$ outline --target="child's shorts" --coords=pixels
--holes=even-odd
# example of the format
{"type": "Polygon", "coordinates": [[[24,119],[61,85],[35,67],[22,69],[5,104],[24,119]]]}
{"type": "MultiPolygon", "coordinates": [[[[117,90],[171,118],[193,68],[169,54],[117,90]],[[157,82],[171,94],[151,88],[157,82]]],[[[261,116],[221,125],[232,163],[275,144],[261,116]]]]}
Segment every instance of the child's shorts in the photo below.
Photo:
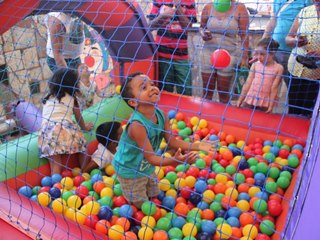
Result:
{"type": "Polygon", "coordinates": [[[149,198],[155,197],[159,195],[160,191],[158,185],[158,181],[157,176],[154,172],[149,176],[137,178],[124,178],[119,176],[117,177],[121,185],[123,194],[127,201],[128,201],[133,204],[140,209],[142,204],[146,201],[149,201],[149,198]]]}

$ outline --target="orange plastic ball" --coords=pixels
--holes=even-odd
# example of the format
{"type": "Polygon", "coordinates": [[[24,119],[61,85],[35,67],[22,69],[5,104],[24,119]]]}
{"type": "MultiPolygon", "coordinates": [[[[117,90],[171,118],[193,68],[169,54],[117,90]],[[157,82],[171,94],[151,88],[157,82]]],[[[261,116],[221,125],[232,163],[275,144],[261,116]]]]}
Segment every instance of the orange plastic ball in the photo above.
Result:
{"type": "Polygon", "coordinates": [[[121,236],[120,240],[136,240],[138,239],[136,234],[134,232],[130,231],[126,232],[125,231],[124,235],[121,236]]]}
{"type": "Polygon", "coordinates": [[[213,220],[215,216],[214,210],[213,212],[211,209],[204,209],[201,214],[201,218],[207,220],[213,220]]]}
{"type": "Polygon", "coordinates": [[[153,236],[153,240],[168,240],[169,238],[168,239],[168,235],[165,231],[159,230],[155,232],[153,236]]]}
{"type": "Polygon", "coordinates": [[[178,215],[184,217],[188,214],[189,210],[187,204],[183,203],[180,203],[176,205],[174,209],[174,212],[178,215]]]}
{"type": "Polygon", "coordinates": [[[251,216],[253,215],[247,212],[245,212],[241,214],[239,218],[239,219],[241,226],[244,226],[249,224],[253,224],[255,220],[253,216],[251,216]]]}
{"type": "Polygon", "coordinates": [[[96,223],[95,228],[97,231],[103,234],[107,234],[108,232],[108,230],[111,226],[110,222],[106,221],[108,220],[103,219],[101,220],[100,220],[96,223]]]}
{"type": "Polygon", "coordinates": [[[122,226],[125,231],[128,231],[130,227],[130,222],[127,218],[123,217],[121,217],[117,219],[115,223],[117,225],[118,225],[122,226]]]}
{"type": "Polygon", "coordinates": [[[228,144],[235,143],[236,138],[235,140],[235,138],[236,137],[230,134],[228,134],[225,139],[225,140],[228,144]]]}

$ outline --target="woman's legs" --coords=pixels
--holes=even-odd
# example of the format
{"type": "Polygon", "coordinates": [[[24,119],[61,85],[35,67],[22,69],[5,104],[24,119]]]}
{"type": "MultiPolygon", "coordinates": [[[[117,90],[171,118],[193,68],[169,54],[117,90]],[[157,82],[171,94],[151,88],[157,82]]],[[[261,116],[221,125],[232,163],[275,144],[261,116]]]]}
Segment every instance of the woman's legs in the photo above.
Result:
{"type": "Polygon", "coordinates": [[[230,83],[232,79],[232,76],[222,76],[218,75],[217,78],[217,88],[219,96],[219,101],[222,103],[228,103],[230,98],[230,83]]]}
{"type": "Polygon", "coordinates": [[[206,73],[202,72],[201,75],[202,75],[203,87],[203,96],[205,99],[212,100],[214,91],[215,91],[215,85],[216,77],[215,73],[206,73]]]}
{"type": "Polygon", "coordinates": [[[51,174],[61,174],[62,166],[62,156],[64,155],[56,155],[48,157],[49,162],[51,170],[51,174]]]}

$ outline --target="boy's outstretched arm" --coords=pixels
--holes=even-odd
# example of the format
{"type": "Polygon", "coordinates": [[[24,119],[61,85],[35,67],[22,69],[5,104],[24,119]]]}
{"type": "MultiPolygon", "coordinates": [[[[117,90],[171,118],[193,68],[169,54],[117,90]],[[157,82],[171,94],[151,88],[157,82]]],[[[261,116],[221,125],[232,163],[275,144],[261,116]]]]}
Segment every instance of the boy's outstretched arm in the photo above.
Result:
{"type": "Polygon", "coordinates": [[[177,165],[182,163],[183,162],[192,163],[196,161],[198,157],[198,154],[193,152],[188,154],[184,155],[181,154],[181,150],[179,150],[175,153],[174,158],[170,158],[161,156],[157,156],[153,149],[153,148],[148,138],[147,133],[145,127],[140,122],[134,121],[129,125],[128,130],[128,134],[131,139],[136,142],[138,146],[144,154],[145,159],[151,164],[157,166],[177,165]]]}

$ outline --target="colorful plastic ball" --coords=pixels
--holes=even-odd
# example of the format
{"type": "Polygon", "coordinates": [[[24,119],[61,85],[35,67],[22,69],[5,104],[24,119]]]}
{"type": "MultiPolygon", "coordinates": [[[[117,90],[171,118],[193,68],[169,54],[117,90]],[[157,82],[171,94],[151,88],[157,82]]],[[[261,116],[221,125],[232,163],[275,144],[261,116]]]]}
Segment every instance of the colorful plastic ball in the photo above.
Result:
{"type": "Polygon", "coordinates": [[[192,223],[187,223],[183,226],[182,231],[183,235],[186,236],[191,236],[195,237],[198,231],[196,225],[192,223]]]}
{"type": "Polygon", "coordinates": [[[30,198],[32,195],[32,189],[28,186],[23,186],[19,188],[18,193],[28,198],[30,198]]]}
{"type": "Polygon", "coordinates": [[[288,157],[288,165],[293,168],[294,168],[298,167],[299,163],[299,159],[296,155],[292,155],[288,157]]]}
{"type": "Polygon", "coordinates": [[[273,146],[276,146],[280,148],[283,144],[280,140],[276,140],[273,142],[273,146]]]}
{"type": "Polygon", "coordinates": [[[270,236],[275,232],[275,226],[273,222],[269,220],[265,220],[260,223],[260,229],[261,233],[263,233],[270,236]]]}
{"type": "Polygon", "coordinates": [[[95,226],[95,230],[98,231],[98,232],[106,235],[108,232],[108,230],[111,226],[110,222],[106,221],[108,220],[102,219],[98,221],[95,226]]]}
{"type": "Polygon", "coordinates": [[[99,169],[99,173],[97,173],[93,175],[92,175],[90,180],[92,184],[93,184],[98,181],[103,181],[103,178],[101,173],[99,169]]]}
{"type": "Polygon", "coordinates": [[[119,210],[119,214],[121,217],[130,218],[131,218],[133,214],[133,210],[131,206],[132,205],[126,204],[125,204],[121,206],[119,210]]]}
{"type": "Polygon", "coordinates": [[[121,85],[117,85],[115,89],[116,93],[116,94],[120,95],[121,91],[121,85]]]}
{"type": "Polygon", "coordinates": [[[101,206],[107,206],[112,207],[113,205],[113,201],[112,197],[108,196],[104,196],[102,197],[97,201],[99,202],[101,206]]]}
{"type": "Polygon", "coordinates": [[[247,224],[249,225],[244,226],[242,230],[243,235],[246,237],[250,237],[251,239],[255,239],[258,234],[258,230],[256,226],[252,224],[247,224]]]}
{"type": "Polygon", "coordinates": [[[171,223],[170,219],[169,221],[167,217],[163,217],[161,218],[157,221],[156,228],[157,229],[165,231],[168,231],[171,227],[171,223]]]}
{"type": "Polygon", "coordinates": [[[159,230],[155,232],[154,232],[153,236],[153,240],[168,240],[169,238],[168,239],[168,235],[165,231],[159,230]]]}
{"type": "Polygon", "coordinates": [[[63,188],[68,189],[66,190],[70,190],[72,189],[74,185],[73,183],[73,179],[70,177],[65,177],[61,179],[60,183],[62,184],[63,188]]]}
{"type": "Polygon", "coordinates": [[[172,239],[182,239],[183,235],[182,230],[178,228],[174,228],[176,227],[172,228],[168,231],[169,238],[172,239]]]}
{"type": "Polygon", "coordinates": [[[290,185],[290,180],[288,178],[284,177],[282,177],[280,176],[277,180],[277,184],[280,188],[285,189],[290,185]]]}
{"type": "Polygon", "coordinates": [[[67,201],[67,203],[68,207],[75,208],[75,209],[79,209],[82,204],[82,201],[80,197],[76,195],[73,195],[69,197],[67,201]]]}
{"type": "Polygon", "coordinates": [[[123,236],[122,236],[120,240],[136,240],[138,239],[136,233],[132,231],[128,231],[126,232],[125,232],[123,236]]]}
{"type": "Polygon", "coordinates": [[[52,178],[48,176],[46,176],[42,178],[41,183],[42,186],[47,186],[51,187],[52,185],[52,178]]]}
{"type": "Polygon", "coordinates": [[[176,203],[176,199],[172,197],[168,196],[167,196],[163,198],[162,202],[162,206],[166,209],[170,210],[174,209],[176,203]]]}
{"type": "Polygon", "coordinates": [[[221,223],[223,224],[218,225],[216,231],[217,236],[223,239],[227,239],[231,237],[232,233],[232,228],[229,224],[225,223],[221,223]]]}
{"type": "Polygon", "coordinates": [[[139,240],[152,240],[153,236],[153,230],[151,228],[147,227],[143,227],[139,230],[138,234],[139,240]]]}
{"type": "Polygon", "coordinates": [[[79,176],[75,176],[73,180],[74,186],[78,186],[77,187],[81,185],[81,183],[85,181],[85,178],[81,175],[77,175],[79,176]]]}
{"type": "MultiPolygon", "coordinates": [[[[227,67],[230,65],[231,59],[230,53],[227,50],[223,49],[218,49],[214,51],[211,56],[211,63],[214,68],[218,69],[222,69],[227,67]]],[[[229,1],[230,3],[230,0],[219,0],[219,2],[222,1],[229,1]]]]}
{"type": "Polygon", "coordinates": [[[176,227],[177,228],[182,229],[182,228],[186,223],[186,221],[184,217],[177,216],[177,217],[172,220],[172,227],[176,227]]]}
{"type": "Polygon", "coordinates": [[[278,187],[277,183],[273,182],[267,182],[265,187],[267,192],[270,193],[275,193],[277,191],[277,187],[278,187]]]}
{"type": "Polygon", "coordinates": [[[170,181],[168,179],[164,178],[165,179],[161,179],[158,184],[159,188],[160,188],[160,190],[164,191],[164,192],[170,189],[171,187],[170,181]]]}
{"type": "Polygon", "coordinates": [[[96,215],[99,213],[100,208],[100,204],[96,201],[89,201],[85,206],[86,209],[89,214],[96,215]]]}
{"type": "Polygon", "coordinates": [[[261,199],[259,199],[255,201],[254,204],[253,208],[256,212],[260,213],[264,213],[267,209],[267,205],[268,206],[265,200],[261,199]]]}
{"type": "Polygon", "coordinates": [[[89,181],[85,181],[80,184],[80,186],[84,186],[87,187],[87,188],[90,192],[93,188],[93,186],[90,180],[89,181]]]}
{"type": "Polygon", "coordinates": [[[199,193],[203,193],[207,188],[207,184],[206,181],[202,180],[198,180],[195,184],[195,191],[199,193]]]}
{"type": "Polygon", "coordinates": [[[191,192],[189,199],[189,200],[193,205],[197,205],[202,199],[202,198],[201,194],[200,194],[196,192],[191,192]]]}
{"type": "Polygon", "coordinates": [[[38,200],[39,204],[43,206],[47,206],[49,205],[51,201],[51,197],[49,193],[45,192],[43,192],[38,195],[38,200]]]}
{"type": "Polygon", "coordinates": [[[168,181],[169,179],[169,181],[172,185],[176,180],[177,178],[177,174],[176,173],[171,171],[172,172],[168,172],[165,177],[168,181]]]}
{"type": "Polygon", "coordinates": [[[128,204],[127,200],[122,196],[118,196],[113,199],[114,207],[120,207],[126,204],[128,204]]]}
{"type": "Polygon", "coordinates": [[[280,202],[275,200],[270,200],[268,203],[268,211],[270,215],[275,217],[280,215],[282,211],[282,207],[280,202]]]}
{"type": "Polygon", "coordinates": [[[212,235],[213,234],[216,232],[217,227],[215,223],[213,221],[203,220],[201,223],[201,228],[202,232],[206,232],[212,235]]]}
{"type": "Polygon", "coordinates": [[[156,204],[150,201],[147,201],[143,203],[141,207],[142,212],[146,215],[150,216],[156,213],[156,204]]]}
{"type": "Polygon", "coordinates": [[[242,211],[245,212],[249,211],[250,207],[250,205],[248,201],[246,200],[242,200],[238,201],[236,206],[242,211]]]}
{"type": "Polygon", "coordinates": [[[202,210],[206,209],[210,206],[209,205],[208,203],[204,201],[200,201],[197,205],[197,209],[198,208],[202,210]]]}
{"type": "Polygon", "coordinates": [[[57,187],[54,187],[50,188],[50,189],[48,193],[50,194],[50,195],[52,199],[60,198],[61,194],[61,193],[60,189],[56,188],[57,187]]]}
{"type": "Polygon", "coordinates": [[[234,217],[228,217],[226,222],[232,227],[240,227],[240,220],[239,222],[238,218],[234,217]]]}
{"type": "Polygon", "coordinates": [[[51,176],[52,184],[53,184],[57,183],[61,181],[62,177],[60,174],[54,174],[51,176]]]}
{"type": "Polygon", "coordinates": [[[64,211],[65,211],[67,207],[66,208],[67,204],[66,201],[61,198],[56,198],[58,199],[53,200],[51,206],[53,210],[54,211],[58,213],[64,213],[64,211]]]}
{"type": "Polygon", "coordinates": [[[300,144],[296,144],[292,146],[292,150],[297,149],[301,151],[304,151],[304,147],[300,144]]]}
{"type": "Polygon", "coordinates": [[[108,231],[108,235],[110,239],[115,239],[115,240],[119,239],[123,236],[124,232],[124,230],[122,226],[118,225],[114,225],[110,227],[108,231]]]}
{"type": "Polygon", "coordinates": [[[176,118],[176,116],[177,112],[175,110],[172,110],[168,111],[168,118],[171,119],[176,118]]]}
{"type": "Polygon", "coordinates": [[[62,178],[67,177],[68,177],[72,178],[73,176],[72,171],[68,169],[64,169],[66,170],[63,170],[61,174],[62,178]]]}

